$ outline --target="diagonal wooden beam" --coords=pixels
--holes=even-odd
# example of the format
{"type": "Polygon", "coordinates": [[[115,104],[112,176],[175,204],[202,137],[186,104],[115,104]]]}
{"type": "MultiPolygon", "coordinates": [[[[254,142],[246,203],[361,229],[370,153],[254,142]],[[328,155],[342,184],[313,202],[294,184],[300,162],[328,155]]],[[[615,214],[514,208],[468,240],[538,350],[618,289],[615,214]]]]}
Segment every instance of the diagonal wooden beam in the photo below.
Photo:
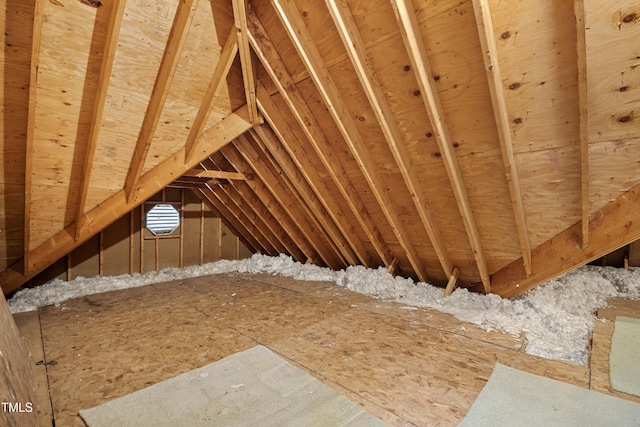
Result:
{"type": "MultiPolygon", "coordinates": [[[[249,18],[249,37],[253,48],[286,102],[289,109],[302,129],[325,168],[329,174],[382,261],[387,267],[393,263],[394,258],[357,191],[349,180],[348,175],[326,137],[302,94],[293,81],[285,65],[254,12],[250,11],[249,18]]],[[[268,106],[262,109],[273,115],[278,115],[277,107],[271,102],[269,94],[263,86],[258,86],[258,102],[268,106]]],[[[361,245],[353,241],[352,246],[363,263],[368,266],[374,265],[368,259],[367,253],[360,250],[361,245]]],[[[293,156],[301,159],[307,154],[301,153],[293,156]]],[[[290,145],[286,149],[293,149],[290,145]]]]}
{"type": "Polygon", "coordinates": [[[407,187],[423,225],[431,241],[444,273],[448,276],[452,275],[453,265],[448,250],[429,207],[429,203],[423,189],[419,186],[419,180],[403,137],[397,124],[393,117],[392,111],[381,86],[376,76],[364,43],[346,1],[342,0],[325,0],[334,22],[363,88],[373,109],[407,187]]]}
{"type": "Polygon", "coordinates": [[[248,40],[247,21],[247,15],[248,5],[247,0],[232,0],[233,6],[234,20],[237,34],[243,79],[246,102],[249,107],[250,117],[253,124],[258,124],[259,120],[258,116],[256,98],[256,70],[253,64],[250,45],[248,40]]]}
{"type": "Polygon", "coordinates": [[[124,189],[128,200],[132,200],[135,196],[148,151],[154,135],[178,65],[183,46],[197,6],[198,0],[183,0],[179,3],[160,66],[147,108],[140,130],[124,185],[124,189]]]}
{"type": "MultiPolygon", "coordinates": [[[[260,142],[266,151],[272,155],[289,180],[308,204],[309,208],[318,219],[320,226],[329,234],[331,242],[338,247],[348,264],[355,265],[359,264],[358,256],[345,236],[346,235],[355,241],[355,233],[349,224],[341,229],[344,214],[333,198],[330,192],[319,177],[313,164],[309,161],[306,165],[292,157],[280,141],[286,139],[293,138],[293,133],[288,129],[284,130],[275,128],[273,122],[270,128],[263,126],[254,127],[249,132],[255,140],[260,142]]],[[[269,122],[273,121],[274,117],[265,112],[264,104],[259,96],[258,100],[261,112],[269,122]]],[[[288,127],[285,122],[281,119],[281,126],[288,127]]],[[[302,161],[308,160],[306,156],[302,156],[302,161]]],[[[355,245],[362,242],[354,242],[355,245]]]]}
{"type": "Polygon", "coordinates": [[[35,4],[32,41],[28,100],[25,157],[25,181],[24,191],[25,195],[24,216],[24,221],[23,264],[20,269],[26,273],[29,272],[30,233],[31,227],[31,204],[33,164],[33,157],[35,142],[35,137],[38,75],[40,51],[42,32],[42,26],[44,22],[44,10],[45,0],[36,0],[35,4]]]}
{"type": "Polygon", "coordinates": [[[420,88],[420,92],[428,114],[441,154],[463,221],[470,243],[485,292],[490,292],[490,278],[480,238],[456,156],[454,152],[448,128],[445,123],[445,118],[434,81],[430,63],[411,0],[391,0],[402,37],[420,88]]]}
{"type": "Polygon", "coordinates": [[[88,140],[80,185],[77,199],[75,221],[76,227],[75,236],[78,237],[82,224],[90,181],[93,163],[100,130],[102,123],[105,102],[109,86],[112,67],[117,47],[126,0],[114,0],[112,4],[112,9],[107,29],[107,37],[105,43],[92,114],[91,125],[89,132],[88,140]]]}
{"type": "MultiPolygon", "coordinates": [[[[142,176],[139,183],[140,188],[132,200],[128,200],[124,190],[117,192],[95,208],[85,214],[86,220],[79,237],[75,239],[75,225],[72,224],[35,248],[28,255],[29,265],[24,274],[16,270],[24,263],[24,259],[19,260],[4,272],[0,274],[0,283],[5,294],[11,292],[41,271],[80,245],[157,192],[188,170],[194,167],[197,163],[184,164],[184,147],[176,152],[142,176]]],[[[209,153],[215,152],[232,140],[252,127],[249,121],[247,107],[243,106],[203,133],[200,138],[203,140],[198,144],[199,156],[204,157],[209,153]]]]}
{"type": "MultiPolygon", "coordinates": [[[[397,213],[395,205],[377,172],[378,168],[372,159],[352,117],[338,89],[334,83],[322,58],[295,4],[290,0],[273,0],[272,2],[280,19],[296,49],[302,61],[309,72],[328,109],[341,133],[386,218],[404,251],[415,273],[421,281],[428,282],[428,275],[402,222],[397,213]]],[[[390,263],[385,263],[389,268],[393,263],[393,259],[390,263]]]]}
{"type": "Polygon", "coordinates": [[[582,225],[581,229],[582,235],[582,246],[585,248],[589,246],[590,239],[589,234],[590,208],[589,193],[589,125],[588,102],[587,69],[586,30],[584,0],[574,0],[574,11],[576,19],[577,53],[577,67],[579,100],[578,104],[579,112],[579,121],[581,164],[581,205],[582,225]]]}
{"type": "Polygon", "coordinates": [[[218,61],[200,105],[199,109],[193,122],[185,144],[185,164],[193,161],[193,155],[196,142],[199,136],[203,131],[216,99],[220,92],[238,51],[237,34],[235,28],[232,28],[221,51],[218,61]]]}
{"type": "Polygon", "coordinates": [[[298,195],[285,185],[283,178],[277,175],[265,154],[258,151],[246,134],[241,136],[224,149],[223,153],[233,165],[251,169],[258,179],[247,184],[262,198],[272,199],[273,212],[279,212],[283,226],[287,226],[289,234],[300,248],[307,253],[315,255],[311,259],[320,257],[324,264],[337,271],[344,266],[323,237],[323,232],[310,220],[310,216],[301,214],[300,208],[307,205],[297,197],[298,195]]]}
{"type": "Polygon", "coordinates": [[[494,31],[488,0],[473,0],[473,4],[484,61],[498,134],[507,183],[511,200],[511,204],[516,226],[525,270],[528,276],[532,274],[531,255],[531,245],[526,220],[518,173],[514,155],[511,127],[510,127],[507,108],[494,31]]]}
{"type": "Polygon", "coordinates": [[[637,186],[594,213],[590,222],[590,245],[584,249],[581,244],[582,237],[582,225],[577,223],[541,245],[534,250],[532,260],[535,267],[531,276],[527,277],[523,270],[521,260],[517,260],[495,273],[492,278],[492,292],[506,298],[512,297],[522,293],[542,283],[614,251],[640,238],[640,186],[637,186]]]}
{"type": "Polygon", "coordinates": [[[251,175],[237,172],[232,172],[216,170],[196,169],[191,169],[183,174],[183,176],[194,177],[199,177],[215,179],[240,180],[248,180],[253,179],[251,175]]]}

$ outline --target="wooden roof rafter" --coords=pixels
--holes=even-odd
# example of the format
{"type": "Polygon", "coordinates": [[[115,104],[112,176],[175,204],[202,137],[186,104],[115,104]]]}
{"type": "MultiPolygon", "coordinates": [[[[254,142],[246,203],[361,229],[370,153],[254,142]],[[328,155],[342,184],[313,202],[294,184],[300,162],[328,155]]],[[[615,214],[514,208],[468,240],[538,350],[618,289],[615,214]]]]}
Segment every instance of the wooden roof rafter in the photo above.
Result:
{"type": "MultiPolygon", "coordinates": [[[[284,196],[291,197],[278,178],[273,177],[266,166],[255,163],[262,160],[255,160],[254,151],[242,134],[241,136],[222,150],[221,154],[238,170],[252,170],[259,179],[247,183],[247,187],[251,189],[264,204],[275,219],[285,231],[287,236],[291,238],[296,247],[300,248],[306,257],[296,259],[300,261],[313,260],[313,263],[331,266],[335,268],[337,264],[333,260],[335,256],[327,252],[326,247],[318,244],[317,238],[309,233],[314,227],[307,221],[301,221],[301,216],[296,212],[297,208],[291,201],[287,202],[284,196]],[[243,149],[239,150],[236,142],[241,140],[243,149]]],[[[294,251],[289,250],[294,255],[294,251]]]]}
{"type": "Polygon", "coordinates": [[[590,211],[589,188],[589,121],[588,98],[587,63],[587,54],[585,12],[584,0],[574,0],[574,12],[576,20],[576,33],[578,88],[579,128],[579,132],[581,167],[581,222],[582,244],[583,248],[588,248],[590,239],[589,234],[590,211]]]}
{"type": "Polygon", "coordinates": [[[125,178],[124,189],[129,201],[133,199],[136,192],[149,149],[151,144],[175,74],[187,34],[191,26],[191,22],[195,14],[195,10],[199,0],[183,0],[178,3],[178,6],[160,66],[134,150],[128,173],[125,178]]]}
{"type": "Polygon", "coordinates": [[[253,64],[251,49],[248,39],[247,22],[247,17],[248,5],[247,0],[232,0],[233,8],[234,20],[236,28],[241,64],[245,95],[246,101],[249,107],[249,112],[251,121],[254,125],[260,122],[258,115],[256,97],[256,69],[253,64]]]}
{"type": "Polygon", "coordinates": [[[420,92],[434,132],[456,201],[458,205],[474,256],[485,293],[489,293],[491,289],[489,273],[480,238],[456,156],[453,149],[449,130],[445,123],[444,115],[435,84],[429,60],[411,0],[391,0],[403,41],[408,54],[420,88],[420,92]]]}
{"type": "Polygon", "coordinates": [[[119,38],[126,0],[114,0],[107,30],[107,34],[105,43],[92,114],[91,123],[85,155],[85,160],[82,166],[83,171],[77,198],[75,221],[76,226],[75,235],[76,239],[79,237],[81,228],[83,224],[87,196],[88,194],[93,164],[100,131],[102,123],[105,104],[110,81],[111,73],[119,38]]]}
{"type": "Polygon", "coordinates": [[[451,277],[453,270],[453,264],[446,246],[439,229],[429,207],[429,203],[421,187],[410,155],[407,150],[404,139],[396,122],[381,85],[376,76],[364,43],[348,5],[345,0],[324,0],[330,13],[371,106],[375,114],[407,187],[423,225],[428,235],[445,274],[451,277]]]}
{"type": "Polygon", "coordinates": [[[29,254],[30,254],[31,207],[32,189],[32,177],[34,165],[33,156],[35,141],[36,111],[38,84],[38,76],[40,49],[42,36],[42,27],[44,20],[44,8],[45,0],[36,0],[35,5],[30,67],[29,76],[29,92],[28,96],[25,163],[24,222],[23,262],[20,268],[27,274],[30,270],[29,254]]]}
{"type": "MultiPolygon", "coordinates": [[[[310,230],[316,230],[311,232],[314,240],[318,240],[321,245],[326,246],[328,251],[333,254],[335,260],[333,263],[337,265],[335,271],[350,265],[346,259],[339,245],[334,241],[328,228],[332,227],[337,230],[336,226],[330,219],[328,223],[321,222],[320,217],[324,208],[320,205],[321,212],[315,210],[318,208],[318,200],[314,193],[307,197],[301,191],[301,186],[292,181],[290,171],[287,171],[287,165],[283,165],[271,152],[256,131],[257,128],[261,129],[264,136],[269,136],[277,139],[273,133],[269,133],[265,130],[269,127],[257,126],[250,130],[238,139],[245,138],[252,146],[256,156],[262,159],[266,159],[271,167],[271,174],[279,181],[284,188],[283,194],[286,193],[291,194],[294,198],[294,203],[298,211],[306,217],[302,220],[310,224],[310,230]]],[[[298,178],[305,180],[299,173],[298,178]]]]}
{"type": "MultiPolygon", "coordinates": [[[[268,193],[277,202],[289,219],[297,229],[301,237],[295,240],[301,242],[299,246],[309,245],[320,257],[324,264],[335,270],[342,268],[346,266],[338,253],[334,252],[334,248],[326,243],[328,240],[324,235],[323,229],[318,227],[312,220],[313,216],[307,215],[301,215],[301,210],[307,205],[291,187],[286,186],[286,179],[278,175],[278,171],[273,170],[273,166],[268,160],[266,153],[258,151],[254,146],[251,139],[246,134],[241,136],[223,152],[234,165],[242,163],[251,168],[260,179],[254,185],[263,188],[260,194],[268,193]]],[[[290,231],[291,236],[297,235],[290,231]]]]}
{"type": "MultiPolygon", "coordinates": [[[[377,167],[373,161],[352,117],[347,108],[338,89],[335,85],[321,56],[295,4],[288,0],[272,0],[276,12],[287,32],[305,66],[309,72],[325,103],[358,165],[387,220],[404,251],[415,273],[421,281],[427,282],[429,278],[404,225],[398,215],[395,205],[377,173],[377,167]]],[[[392,259],[384,263],[392,271],[398,262],[392,259]]]]}
{"type": "Polygon", "coordinates": [[[473,0],[473,4],[483,55],[498,134],[502,156],[511,203],[519,240],[525,271],[528,276],[532,275],[531,252],[531,245],[527,227],[523,202],[519,181],[519,177],[513,149],[512,133],[509,120],[497,49],[490,9],[487,0],[473,0]]]}
{"type": "MultiPolygon", "coordinates": [[[[347,177],[347,173],[328,142],[304,97],[293,81],[286,67],[265,31],[256,15],[250,11],[249,18],[249,33],[250,41],[256,53],[286,102],[291,112],[311,143],[323,166],[328,172],[378,254],[385,266],[393,265],[395,258],[384,241],[374,221],[353,185],[347,177]]],[[[262,104],[267,113],[276,114],[277,107],[270,101],[268,92],[258,87],[258,102],[262,104]]],[[[373,266],[371,262],[366,261],[369,257],[360,250],[361,246],[357,242],[352,246],[365,266],[373,266]]]]}
{"type": "MultiPolygon", "coordinates": [[[[274,157],[282,169],[284,173],[302,196],[318,219],[322,227],[329,235],[332,241],[340,250],[343,256],[352,266],[361,262],[367,264],[367,257],[360,261],[353,247],[359,247],[361,242],[355,241],[355,232],[352,232],[351,223],[343,226],[344,214],[331,195],[327,187],[318,179],[313,179],[316,172],[314,168],[304,166],[301,162],[308,161],[306,155],[299,159],[292,157],[278,139],[278,133],[273,123],[274,117],[265,111],[263,104],[258,96],[259,109],[271,124],[270,130],[274,133],[269,132],[266,126],[257,126],[249,131],[254,139],[261,142],[266,150],[274,157]]],[[[286,135],[292,135],[292,131],[280,129],[280,138],[286,138],[286,135]]],[[[282,126],[289,127],[283,121],[282,126]]]]}
{"type": "MultiPolygon", "coordinates": [[[[229,181],[226,185],[218,184],[218,188],[223,190],[252,223],[265,237],[275,249],[276,253],[287,253],[298,259],[306,259],[306,255],[303,250],[298,247],[284,228],[282,223],[276,220],[274,213],[261,197],[247,186],[244,181],[237,182],[229,181]]],[[[211,155],[203,164],[210,163],[217,168],[226,168],[225,166],[229,164],[221,150],[211,155]]]]}
{"type": "Polygon", "coordinates": [[[221,90],[238,51],[237,31],[233,27],[228,35],[219,57],[218,62],[215,68],[196,115],[191,127],[185,143],[185,163],[192,163],[198,138],[202,133],[215,102],[221,90]]]}

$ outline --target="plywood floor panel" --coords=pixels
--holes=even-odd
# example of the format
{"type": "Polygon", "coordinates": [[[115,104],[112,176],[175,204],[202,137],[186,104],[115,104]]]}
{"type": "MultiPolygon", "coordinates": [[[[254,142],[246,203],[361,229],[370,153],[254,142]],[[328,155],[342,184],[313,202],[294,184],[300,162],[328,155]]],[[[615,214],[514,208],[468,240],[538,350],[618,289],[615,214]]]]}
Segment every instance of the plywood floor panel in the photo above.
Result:
{"type": "Polygon", "coordinates": [[[88,296],[40,309],[44,346],[47,359],[58,363],[47,367],[56,426],[82,425],[77,412],[212,362],[260,343],[323,381],[392,425],[454,425],[463,417],[486,382],[496,362],[541,375],[588,387],[588,368],[529,356],[520,352],[522,340],[496,333],[487,333],[447,315],[431,310],[406,310],[402,304],[385,302],[354,293],[328,282],[307,282],[267,275],[230,274],[201,277],[88,296]]]}

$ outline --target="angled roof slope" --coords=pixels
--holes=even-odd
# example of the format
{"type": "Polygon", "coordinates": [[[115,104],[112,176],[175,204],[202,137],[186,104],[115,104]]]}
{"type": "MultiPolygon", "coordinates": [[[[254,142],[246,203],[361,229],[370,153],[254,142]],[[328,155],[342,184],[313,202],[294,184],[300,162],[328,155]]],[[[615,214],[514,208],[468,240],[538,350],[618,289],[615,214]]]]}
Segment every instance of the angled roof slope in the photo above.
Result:
{"type": "Polygon", "coordinates": [[[3,4],[3,132],[2,219],[0,281],[6,294],[167,185],[192,186],[254,252],[287,255],[336,269],[349,265],[384,266],[394,273],[439,283],[455,281],[506,296],[514,295],[640,237],[637,187],[640,183],[640,72],[640,10],[632,0],[564,2],[394,0],[357,1],[335,0],[233,0],[104,0],[38,0],[3,4]]]}

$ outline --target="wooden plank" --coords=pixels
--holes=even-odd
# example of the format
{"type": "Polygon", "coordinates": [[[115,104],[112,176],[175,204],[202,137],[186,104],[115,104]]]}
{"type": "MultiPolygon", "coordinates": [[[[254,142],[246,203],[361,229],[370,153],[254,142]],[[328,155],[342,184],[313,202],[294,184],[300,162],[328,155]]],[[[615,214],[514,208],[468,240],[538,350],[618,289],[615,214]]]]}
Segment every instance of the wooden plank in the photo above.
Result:
{"type": "Polygon", "coordinates": [[[238,51],[237,34],[235,28],[232,28],[226,40],[217,64],[211,78],[210,82],[204,95],[200,106],[192,124],[185,145],[185,163],[191,162],[197,139],[203,131],[216,99],[220,92],[238,51]]]}
{"type": "Polygon", "coordinates": [[[23,272],[29,273],[29,256],[31,236],[31,212],[32,190],[33,182],[32,178],[34,167],[36,112],[36,107],[38,92],[38,76],[40,56],[40,46],[42,38],[42,27],[44,20],[44,0],[36,0],[35,5],[33,24],[33,30],[29,84],[29,97],[27,111],[26,148],[24,194],[24,200],[25,204],[24,215],[23,272]]]}
{"type": "Polygon", "coordinates": [[[190,28],[198,0],[183,0],[178,3],[178,7],[156,79],[134,150],[128,173],[125,179],[124,189],[129,201],[133,199],[136,192],[147,154],[157,127],[159,119],[171,86],[174,75],[178,65],[186,36],[190,28]]]}
{"type": "Polygon", "coordinates": [[[193,169],[184,173],[183,176],[196,177],[202,177],[214,179],[241,180],[247,180],[252,179],[251,175],[241,173],[224,171],[208,170],[197,169],[193,169]]]}
{"type": "Polygon", "coordinates": [[[53,413],[49,391],[47,375],[47,365],[42,363],[38,364],[39,361],[46,361],[44,350],[40,323],[39,312],[35,310],[27,312],[17,313],[13,315],[14,320],[27,349],[31,355],[29,359],[32,364],[33,377],[36,395],[35,393],[37,408],[33,407],[38,416],[38,425],[41,427],[51,427],[53,422],[53,413]]]}
{"type": "Polygon", "coordinates": [[[366,249],[356,234],[351,223],[347,221],[345,214],[319,175],[315,166],[308,156],[298,152],[289,144],[285,144],[281,141],[292,141],[294,136],[289,125],[286,120],[280,113],[263,86],[259,86],[258,101],[260,110],[269,123],[270,127],[255,127],[249,132],[255,132],[255,136],[263,143],[289,177],[290,181],[299,187],[298,190],[318,213],[319,217],[325,228],[351,265],[356,265],[360,263],[366,266],[371,266],[366,249]],[[273,130],[273,136],[268,130],[273,130]]]}
{"type": "Polygon", "coordinates": [[[522,266],[522,260],[517,260],[492,276],[492,292],[504,297],[512,297],[528,290],[543,282],[551,279],[587,263],[628,244],[640,238],[640,212],[635,208],[640,202],[640,187],[636,187],[592,215],[590,223],[590,246],[583,249],[581,242],[581,224],[577,223],[533,251],[532,257],[534,274],[527,278],[522,266]]]}
{"type": "MultiPolygon", "coordinates": [[[[352,154],[364,176],[371,190],[406,254],[415,273],[421,281],[427,282],[428,278],[423,263],[419,258],[412,242],[398,214],[397,209],[377,172],[378,167],[374,162],[364,141],[337,87],[334,83],[322,58],[295,4],[289,0],[275,0],[273,3],[280,19],[289,35],[321,95],[324,103],[330,112],[352,154]]],[[[393,263],[393,258],[384,262],[388,266],[393,263]]]]}
{"type": "Polygon", "coordinates": [[[445,274],[449,276],[452,272],[452,263],[446,245],[443,240],[427,199],[422,188],[420,187],[416,169],[407,150],[403,135],[401,133],[395,120],[389,104],[374,71],[364,43],[347,4],[344,0],[327,0],[325,1],[365,92],[373,109],[407,187],[423,225],[430,239],[445,274]]]}
{"type": "Polygon", "coordinates": [[[251,168],[259,179],[248,183],[255,193],[259,195],[262,200],[267,200],[273,198],[272,205],[276,208],[271,210],[280,214],[282,224],[287,226],[289,234],[303,251],[315,264],[320,265],[319,261],[336,271],[345,266],[327,244],[322,228],[317,228],[307,213],[302,213],[299,209],[307,204],[281,182],[282,178],[277,175],[277,171],[272,171],[265,158],[265,154],[257,151],[249,139],[243,135],[224,149],[223,154],[237,167],[243,164],[245,168],[251,168]]]}
{"type": "Polygon", "coordinates": [[[513,147],[512,134],[506,102],[504,95],[504,90],[498,57],[497,48],[490,8],[487,0],[473,0],[473,5],[476,18],[486,71],[488,77],[489,87],[502,155],[513,213],[517,230],[523,262],[527,275],[531,275],[531,248],[521,192],[517,167],[515,160],[513,147]]]}
{"type": "Polygon", "coordinates": [[[253,64],[250,45],[249,46],[247,23],[247,13],[248,5],[247,0],[232,0],[234,17],[237,34],[239,53],[241,62],[242,72],[246,102],[249,107],[250,118],[253,124],[257,124],[259,121],[256,98],[256,69],[253,64]]]}
{"type": "Polygon", "coordinates": [[[589,176],[589,122],[588,99],[587,60],[586,32],[584,0],[574,0],[574,13],[576,18],[577,54],[577,63],[579,102],[579,119],[581,171],[581,203],[582,225],[582,245],[586,248],[589,244],[589,221],[590,217],[589,176]]]}
{"type": "Polygon", "coordinates": [[[491,285],[486,260],[484,255],[480,238],[459,167],[456,155],[453,151],[453,146],[439,99],[428,57],[417,21],[411,0],[392,0],[393,7],[404,42],[420,87],[420,93],[428,113],[441,154],[463,221],[474,255],[476,263],[485,292],[490,292],[491,285]]]}
{"type": "MultiPolygon", "coordinates": [[[[133,200],[128,201],[123,190],[110,197],[103,203],[86,214],[86,226],[82,228],[79,238],[75,240],[75,225],[69,226],[59,232],[31,251],[29,273],[23,275],[11,267],[0,274],[0,283],[5,294],[10,292],[65,254],[70,252],[78,246],[141,203],[171,182],[176,177],[193,168],[197,162],[184,164],[184,148],[181,149],[140,178],[140,188],[133,200]]],[[[252,126],[248,119],[248,108],[244,107],[227,117],[201,135],[201,141],[198,145],[196,158],[202,158],[208,153],[215,152],[252,126]]],[[[24,263],[23,259],[17,262],[24,263]]]]}
{"type": "Polygon", "coordinates": [[[109,87],[115,53],[117,48],[120,31],[126,0],[115,0],[112,4],[112,8],[107,29],[107,33],[94,101],[84,162],[82,168],[80,187],[77,198],[75,219],[76,229],[76,237],[78,236],[82,223],[89,187],[98,138],[102,122],[107,93],[109,87]]]}
{"type": "Polygon", "coordinates": [[[459,275],[459,270],[457,267],[453,269],[452,275],[451,275],[447,284],[444,292],[443,297],[446,297],[450,295],[455,289],[456,288],[459,275]]]}

